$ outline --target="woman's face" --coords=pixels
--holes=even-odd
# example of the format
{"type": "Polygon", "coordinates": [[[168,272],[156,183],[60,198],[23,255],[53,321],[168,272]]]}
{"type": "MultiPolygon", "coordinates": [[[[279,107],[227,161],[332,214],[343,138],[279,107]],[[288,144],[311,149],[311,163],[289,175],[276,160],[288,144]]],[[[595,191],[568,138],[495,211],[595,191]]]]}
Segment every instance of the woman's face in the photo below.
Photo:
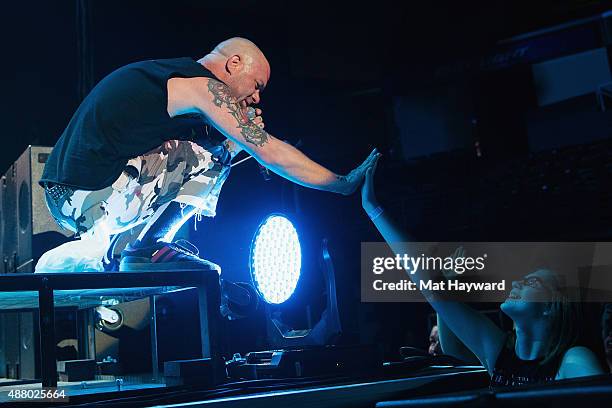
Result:
{"type": "Polygon", "coordinates": [[[549,303],[552,299],[552,294],[556,287],[556,279],[554,273],[547,270],[542,269],[531,273],[519,280],[512,282],[512,288],[506,301],[500,306],[502,311],[514,320],[543,317],[549,308],[549,303]]]}

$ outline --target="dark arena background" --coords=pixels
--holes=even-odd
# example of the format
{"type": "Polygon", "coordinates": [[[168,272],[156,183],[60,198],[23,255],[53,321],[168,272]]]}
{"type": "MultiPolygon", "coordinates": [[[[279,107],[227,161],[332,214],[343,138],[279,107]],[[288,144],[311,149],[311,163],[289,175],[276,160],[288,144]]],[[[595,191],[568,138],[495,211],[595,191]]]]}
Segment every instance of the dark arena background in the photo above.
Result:
{"type": "MultiPolygon", "coordinates": [[[[0,403],[78,406],[155,406],[211,403],[220,406],[410,407],[415,406],[557,406],[591,403],[603,407],[612,399],[612,311],[602,302],[586,302],[578,319],[585,324],[578,343],[590,349],[605,374],[516,387],[490,388],[490,377],[477,360],[462,361],[445,350],[428,353],[436,312],[427,302],[361,302],[362,243],[385,241],[362,207],[360,189],[347,196],[301,187],[248,160],[233,167],[221,193],[215,218],[193,216],[177,234],[199,248],[199,256],[222,266],[221,281],[197,271],[155,272],[118,272],[120,251],[141,232],[139,228],[121,234],[105,272],[32,273],[41,254],[72,238],[73,233],[59,228],[50,216],[38,180],[50,152],[83,99],[100,80],[119,67],[141,60],[184,57],[201,58],[227,37],[245,37],[256,43],[270,62],[272,75],[259,103],[268,133],[293,145],[332,172],[348,174],[376,147],[381,154],[374,179],[378,199],[385,211],[412,240],[423,242],[609,242],[612,238],[612,2],[594,0],[377,2],[215,0],[133,1],[62,0],[58,1],[3,2],[0,28],[3,41],[0,175],[0,403]],[[282,215],[293,224],[301,247],[301,272],[293,294],[282,304],[269,303],[255,281],[253,250],[257,230],[270,214],[282,215]]],[[[512,331],[513,323],[495,303],[471,305],[505,331],[512,331]]],[[[233,162],[249,157],[243,151],[233,162]]]]}

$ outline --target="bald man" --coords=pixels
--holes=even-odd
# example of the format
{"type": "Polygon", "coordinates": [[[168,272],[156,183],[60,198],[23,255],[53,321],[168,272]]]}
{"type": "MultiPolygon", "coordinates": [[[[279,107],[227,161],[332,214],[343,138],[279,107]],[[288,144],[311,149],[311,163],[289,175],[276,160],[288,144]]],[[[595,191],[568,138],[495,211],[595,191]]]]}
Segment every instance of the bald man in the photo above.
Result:
{"type": "Polygon", "coordinates": [[[367,168],[377,159],[374,151],[361,165],[345,176],[338,175],[311,160],[298,150],[265,132],[260,110],[250,107],[258,103],[270,77],[270,65],[261,50],[250,41],[242,38],[232,38],[221,43],[197,62],[189,58],[155,60],[133,63],[118,69],[100,81],[82,102],[48,158],[40,183],[45,189],[48,208],[58,224],[76,233],[81,241],[68,243],[43,254],[35,271],[100,270],[102,264],[92,260],[108,248],[110,236],[146,223],[141,235],[122,252],[120,271],[158,271],[192,269],[220,270],[218,266],[199,257],[197,249],[185,240],[173,242],[174,235],[180,226],[195,213],[213,217],[221,188],[228,175],[232,158],[241,150],[245,150],[264,166],[283,177],[302,186],[348,195],[354,192],[360,184],[367,168]],[[210,132],[208,126],[216,128],[220,133],[210,132]]]}

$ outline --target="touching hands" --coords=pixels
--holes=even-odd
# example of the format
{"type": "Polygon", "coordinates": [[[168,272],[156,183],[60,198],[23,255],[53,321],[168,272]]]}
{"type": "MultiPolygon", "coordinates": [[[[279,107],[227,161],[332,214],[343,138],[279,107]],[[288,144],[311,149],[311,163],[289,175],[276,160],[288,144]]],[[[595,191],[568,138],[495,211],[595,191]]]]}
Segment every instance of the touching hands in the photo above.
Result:
{"type": "Polygon", "coordinates": [[[344,195],[349,195],[355,192],[362,183],[368,170],[375,166],[381,155],[375,148],[364,161],[364,162],[345,176],[340,176],[339,179],[342,183],[341,187],[337,190],[344,195]]]}
{"type": "Polygon", "coordinates": [[[378,162],[379,157],[380,159],[381,154],[377,154],[375,159],[370,166],[366,168],[365,173],[365,180],[361,188],[362,206],[366,212],[366,213],[371,214],[379,205],[376,198],[375,194],[374,185],[374,176],[378,162]]]}

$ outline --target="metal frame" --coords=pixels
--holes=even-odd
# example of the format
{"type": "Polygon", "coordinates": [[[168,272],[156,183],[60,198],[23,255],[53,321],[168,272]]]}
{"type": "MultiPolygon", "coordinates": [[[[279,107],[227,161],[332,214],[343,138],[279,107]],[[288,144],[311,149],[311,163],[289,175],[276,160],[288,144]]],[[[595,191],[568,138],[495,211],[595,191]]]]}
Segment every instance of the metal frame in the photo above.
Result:
{"type": "MultiPolygon", "coordinates": [[[[124,272],[102,273],[44,273],[13,275],[0,275],[0,292],[38,291],[39,299],[40,350],[42,387],[57,387],[57,374],[55,344],[55,319],[54,290],[106,289],[113,288],[136,288],[170,286],[195,287],[198,291],[201,338],[202,358],[211,358],[214,367],[212,383],[217,384],[222,380],[222,361],[220,357],[220,291],[219,276],[216,271],[178,271],[174,272],[124,272]]],[[[157,366],[153,366],[154,376],[158,377],[157,366]]]]}

